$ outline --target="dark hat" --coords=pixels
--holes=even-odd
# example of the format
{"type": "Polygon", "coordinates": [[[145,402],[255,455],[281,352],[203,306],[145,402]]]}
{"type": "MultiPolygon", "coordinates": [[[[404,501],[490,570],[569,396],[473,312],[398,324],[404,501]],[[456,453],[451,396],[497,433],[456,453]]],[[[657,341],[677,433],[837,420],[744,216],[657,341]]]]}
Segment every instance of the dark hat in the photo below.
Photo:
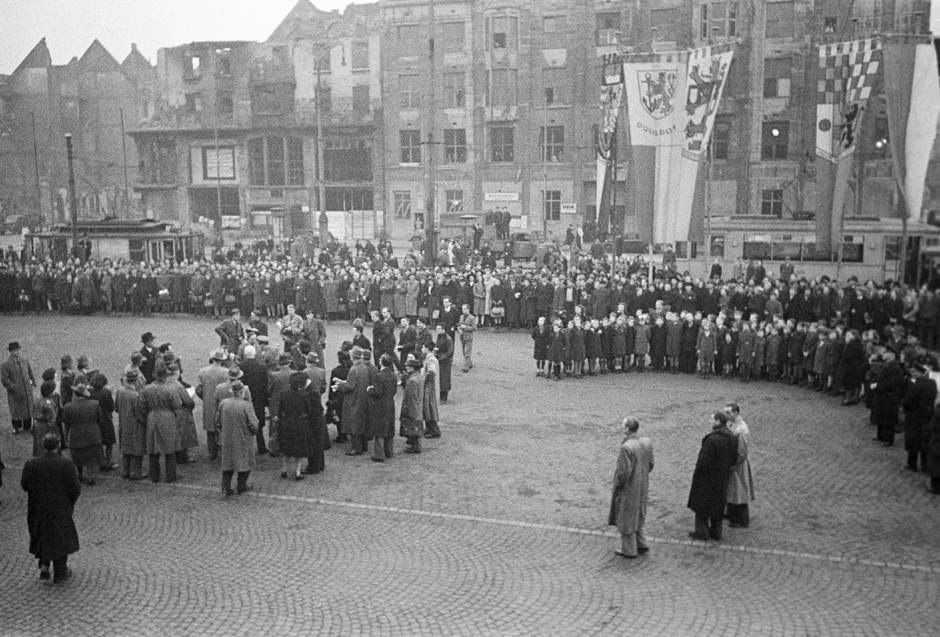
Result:
{"type": "Polygon", "coordinates": [[[12,352],[13,351],[20,349],[20,345],[18,342],[14,341],[8,344],[8,350],[12,352]]]}
{"type": "Polygon", "coordinates": [[[241,369],[236,366],[231,366],[228,371],[228,378],[231,380],[235,380],[242,377],[243,373],[241,369]]]}
{"type": "Polygon", "coordinates": [[[133,382],[138,380],[140,375],[136,369],[130,369],[125,372],[124,377],[127,381],[133,382]]]}
{"type": "Polygon", "coordinates": [[[415,369],[419,369],[421,366],[421,362],[417,360],[416,356],[409,354],[405,362],[405,367],[409,367],[415,369]]]}
{"type": "Polygon", "coordinates": [[[237,393],[243,390],[245,386],[241,381],[237,380],[231,385],[231,391],[234,393],[232,394],[237,393]]]}
{"type": "Polygon", "coordinates": [[[42,374],[42,380],[47,381],[54,380],[56,372],[55,368],[47,368],[42,374]]]}
{"type": "Polygon", "coordinates": [[[306,355],[306,359],[305,359],[308,364],[312,364],[316,363],[320,360],[318,356],[315,352],[311,352],[306,355]]]}
{"type": "Polygon", "coordinates": [[[83,383],[80,383],[72,387],[73,393],[86,397],[90,397],[90,391],[87,384],[83,383]]]}
{"type": "Polygon", "coordinates": [[[277,363],[282,366],[284,365],[288,365],[291,363],[292,359],[290,355],[286,353],[283,353],[278,356],[277,363]]]}
{"type": "Polygon", "coordinates": [[[81,368],[84,367],[88,367],[91,363],[91,358],[84,354],[83,354],[78,357],[77,366],[81,368]]]}
{"type": "Polygon", "coordinates": [[[296,390],[304,388],[309,378],[306,373],[302,372],[295,372],[290,375],[289,380],[289,384],[290,388],[296,390]]]}
{"type": "Polygon", "coordinates": [[[257,339],[259,343],[269,343],[270,340],[268,336],[262,335],[258,335],[257,339]]]}
{"type": "Polygon", "coordinates": [[[211,352],[211,358],[213,360],[224,361],[228,358],[225,352],[222,348],[217,348],[211,352]]]}
{"type": "Polygon", "coordinates": [[[166,353],[171,347],[171,342],[167,342],[162,344],[158,347],[158,351],[162,353],[166,353]]]}
{"type": "Polygon", "coordinates": [[[138,351],[136,351],[131,354],[130,359],[133,362],[141,362],[143,359],[143,355],[138,351]]]}
{"type": "Polygon", "coordinates": [[[141,341],[146,344],[148,342],[155,340],[155,335],[154,337],[153,333],[148,331],[144,333],[141,337],[141,341]]]}
{"type": "Polygon", "coordinates": [[[65,367],[69,366],[72,364],[73,360],[71,356],[69,355],[63,355],[60,360],[60,366],[65,367]]]}

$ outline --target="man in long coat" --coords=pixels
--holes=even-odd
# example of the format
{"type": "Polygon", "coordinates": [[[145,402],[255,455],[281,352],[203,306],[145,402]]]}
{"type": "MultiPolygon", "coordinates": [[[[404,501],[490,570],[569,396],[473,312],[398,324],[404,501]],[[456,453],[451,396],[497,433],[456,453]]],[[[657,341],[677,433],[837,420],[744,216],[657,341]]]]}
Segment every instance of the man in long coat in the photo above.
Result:
{"type": "Polygon", "coordinates": [[[689,533],[690,537],[699,540],[721,540],[728,484],[731,471],[737,460],[737,441],[728,426],[729,419],[724,412],[715,412],[712,421],[712,431],[703,438],[702,445],[694,472],[687,506],[695,512],[695,531],[689,533]]]}
{"type": "Polygon", "coordinates": [[[95,475],[103,463],[101,428],[105,418],[102,408],[97,401],[92,399],[87,385],[80,383],[73,387],[73,400],[63,408],[63,429],[67,437],[71,457],[77,468],[79,479],[90,486],[95,485],[95,475]]]}
{"type": "Polygon", "coordinates": [[[406,453],[417,454],[421,453],[421,438],[423,431],[424,378],[420,370],[421,364],[411,355],[405,362],[405,374],[401,381],[404,391],[400,411],[400,418],[401,424],[400,435],[406,438],[407,444],[406,453]]]}
{"type": "Polygon", "coordinates": [[[269,413],[272,415],[268,442],[271,453],[280,452],[278,444],[278,428],[276,416],[279,412],[281,393],[290,390],[290,378],[293,371],[290,367],[291,357],[288,353],[278,355],[278,368],[269,374],[268,386],[269,406],[269,413]]]}
{"type": "Polygon", "coordinates": [[[654,463],[652,443],[648,437],[638,438],[639,421],[635,418],[631,417],[623,420],[624,439],[619,452],[615,476],[608,524],[617,527],[622,537],[621,550],[615,553],[626,558],[636,558],[639,552],[646,552],[650,549],[643,535],[648,498],[649,474],[653,469],[654,463]]]}
{"type": "Polygon", "coordinates": [[[258,422],[257,433],[257,453],[260,455],[268,453],[267,447],[264,436],[265,416],[265,410],[268,405],[268,388],[269,374],[265,365],[256,359],[257,350],[252,346],[247,346],[244,352],[244,357],[241,368],[243,373],[242,382],[250,391],[252,402],[258,422]]]}
{"type": "Polygon", "coordinates": [[[155,381],[140,391],[141,405],[141,414],[146,422],[146,451],[149,457],[149,478],[156,484],[160,479],[160,458],[163,457],[165,462],[166,480],[169,484],[177,480],[175,452],[179,449],[179,430],[176,412],[183,408],[182,401],[176,388],[168,383],[169,372],[163,360],[159,359],[155,368],[155,381]]]}
{"type": "Polygon", "coordinates": [[[356,456],[366,453],[367,441],[371,436],[370,417],[370,399],[366,390],[370,384],[369,369],[365,362],[363,349],[355,346],[352,351],[352,365],[345,380],[338,379],[335,381],[338,391],[343,392],[344,396],[341,427],[344,434],[351,436],[352,440],[351,449],[345,455],[356,456]]]}
{"type": "Polygon", "coordinates": [[[751,466],[749,458],[749,442],[750,435],[748,426],[741,416],[739,404],[729,403],[724,406],[724,413],[729,417],[729,428],[736,439],[737,447],[737,460],[730,475],[726,499],[727,501],[726,517],[731,527],[740,527],[745,528],[749,526],[749,503],[755,499],[751,466]]]}
{"type": "Polygon", "coordinates": [[[472,357],[474,333],[477,327],[477,321],[475,316],[471,314],[469,305],[464,304],[462,311],[463,312],[458,321],[457,330],[460,336],[460,340],[464,359],[463,372],[468,372],[473,366],[471,358],[472,357]]]}
{"type": "Polygon", "coordinates": [[[919,458],[921,467],[925,472],[928,468],[928,460],[927,456],[929,437],[929,425],[934,412],[934,407],[938,393],[937,385],[934,380],[927,376],[927,368],[920,364],[915,364],[912,368],[912,378],[902,402],[905,415],[904,433],[905,447],[907,454],[907,467],[913,471],[917,471],[919,458]]]}
{"type": "Polygon", "coordinates": [[[7,391],[7,397],[11,420],[15,434],[21,430],[30,431],[34,400],[33,390],[35,386],[35,379],[29,363],[20,353],[20,346],[18,342],[12,342],[8,344],[9,358],[0,365],[0,382],[7,391]]]}
{"type": "Polygon", "coordinates": [[[236,380],[231,386],[231,396],[224,399],[219,403],[217,416],[222,448],[221,458],[222,480],[222,489],[226,496],[235,493],[231,487],[232,476],[237,473],[237,493],[242,493],[253,488],[247,483],[250,472],[256,464],[256,458],[254,444],[256,436],[259,430],[257,418],[251,402],[242,396],[245,387],[241,381],[236,380]]]}
{"type": "Polygon", "coordinates": [[[433,344],[425,342],[422,346],[424,377],[425,381],[424,385],[423,414],[426,429],[425,438],[437,438],[442,437],[438,422],[439,421],[440,365],[434,353],[433,344]]]}
{"type": "Polygon", "coordinates": [[[118,414],[119,436],[119,443],[122,456],[122,475],[123,479],[138,480],[143,478],[142,463],[146,448],[146,423],[141,413],[140,406],[140,398],[137,386],[139,375],[136,370],[132,369],[125,372],[121,380],[121,386],[116,390],[114,398],[116,410],[118,414]]]}
{"type": "Polygon", "coordinates": [[[153,382],[156,359],[160,355],[155,345],[155,337],[151,332],[147,332],[142,335],[141,339],[143,344],[140,351],[141,356],[140,371],[147,383],[153,382]]]}
{"type": "Polygon", "coordinates": [[[216,426],[216,409],[217,403],[215,393],[216,387],[226,381],[228,376],[228,371],[222,364],[227,358],[223,349],[217,348],[210,356],[209,365],[200,369],[197,376],[196,394],[203,402],[202,414],[203,428],[206,433],[208,455],[210,460],[215,460],[219,453],[219,436],[216,426]]]}
{"type": "Polygon", "coordinates": [[[50,433],[43,438],[44,455],[25,462],[21,479],[21,488],[28,493],[27,522],[30,539],[29,551],[39,560],[40,579],[47,580],[50,576],[49,567],[51,562],[54,570],[53,583],[65,582],[73,575],[67,565],[68,555],[79,551],[79,538],[73,518],[74,506],[80,494],[80,487],[75,466],[71,460],[58,454],[59,440],[58,435],[50,433]]]}
{"type": "Polygon", "coordinates": [[[374,417],[372,422],[374,441],[372,461],[383,462],[387,458],[393,458],[395,429],[395,397],[398,381],[393,368],[394,363],[390,355],[386,354],[380,359],[381,367],[367,391],[373,402],[373,409],[374,417]]]}
{"type": "Polygon", "coordinates": [[[871,384],[872,395],[871,418],[873,422],[877,427],[877,434],[874,440],[882,442],[886,446],[893,446],[900,407],[904,392],[902,371],[896,359],[896,352],[889,347],[884,350],[883,356],[885,363],[877,380],[871,384]]]}
{"type": "Polygon", "coordinates": [[[446,403],[452,386],[452,367],[454,351],[454,342],[447,333],[442,324],[438,324],[436,327],[437,336],[434,349],[434,353],[439,363],[440,375],[439,382],[440,388],[440,403],[446,403]]]}

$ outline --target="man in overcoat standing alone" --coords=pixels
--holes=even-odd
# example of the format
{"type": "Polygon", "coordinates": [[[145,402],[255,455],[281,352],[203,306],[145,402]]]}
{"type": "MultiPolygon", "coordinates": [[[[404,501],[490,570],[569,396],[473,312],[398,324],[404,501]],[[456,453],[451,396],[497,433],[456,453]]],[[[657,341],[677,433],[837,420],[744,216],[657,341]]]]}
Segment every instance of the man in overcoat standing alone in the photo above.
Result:
{"type": "Polygon", "coordinates": [[[639,552],[646,552],[650,549],[643,535],[648,498],[649,474],[653,469],[654,464],[652,443],[648,437],[638,438],[637,433],[640,424],[636,418],[630,417],[623,420],[624,439],[619,452],[615,476],[608,524],[617,527],[622,537],[621,549],[615,553],[626,558],[636,558],[639,552]]]}
{"type": "Polygon", "coordinates": [[[68,555],[79,551],[79,540],[73,517],[74,506],[80,494],[80,488],[74,463],[69,459],[58,454],[60,440],[56,434],[48,433],[42,439],[44,454],[25,463],[21,479],[21,488],[28,493],[27,518],[30,540],[30,552],[38,559],[41,580],[50,580],[50,562],[54,568],[53,583],[63,582],[71,578],[72,572],[67,565],[68,555]]]}
{"type": "Polygon", "coordinates": [[[35,379],[29,363],[20,353],[20,346],[18,342],[12,342],[8,344],[9,358],[0,367],[0,382],[7,391],[8,404],[13,428],[16,435],[21,430],[30,431],[34,399],[33,390],[35,386],[35,379]]]}
{"type": "Polygon", "coordinates": [[[729,402],[724,409],[724,413],[729,417],[729,428],[736,439],[737,449],[737,460],[732,470],[728,486],[726,516],[731,527],[747,528],[749,524],[749,502],[755,499],[751,466],[749,455],[750,434],[748,426],[741,416],[739,404],[729,402]]]}
{"type": "Polygon", "coordinates": [[[737,441],[728,426],[729,417],[720,410],[713,415],[711,432],[704,437],[694,472],[687,506],[695,512],[695,530],[688,535],[696,540],[721,540],[728,484],[731,471],[737,460],[737,441]]]}

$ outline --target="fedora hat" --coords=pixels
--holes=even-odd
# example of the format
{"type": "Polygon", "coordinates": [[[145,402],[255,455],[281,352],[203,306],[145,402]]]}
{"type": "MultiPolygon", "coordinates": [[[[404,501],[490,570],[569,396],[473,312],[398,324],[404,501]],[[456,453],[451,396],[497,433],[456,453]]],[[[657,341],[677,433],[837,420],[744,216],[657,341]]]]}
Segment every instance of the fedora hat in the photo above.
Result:
{"type": "Polygon", "coordinates": [[[236,380],[242,377],[243,373],[241,369],[236,366],[231,366],[228,371],[228,378],[231,380],[236,380]]]}

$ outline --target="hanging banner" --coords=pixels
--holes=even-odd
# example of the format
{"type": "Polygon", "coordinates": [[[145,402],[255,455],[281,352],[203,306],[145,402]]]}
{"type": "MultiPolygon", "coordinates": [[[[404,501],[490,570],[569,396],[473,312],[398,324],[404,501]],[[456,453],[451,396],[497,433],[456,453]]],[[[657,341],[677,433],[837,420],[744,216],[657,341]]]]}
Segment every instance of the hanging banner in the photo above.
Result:
{"type": "Polygon", "coordinates": [[[689,56],[684,119],[685,119],[684,132],[685,136],[682,155],[686,158],[701,162],[705,160],[705,153],[712,130],[722,94],[728,75],[733,56],[733,48],[717,52],[710,46],[691,51],[689,56]]]}
{"type": "Polygon", "coordinates": [[[627,106],[630,120],[630,135],[633,146],[671,146],[681,143],[678,134],[682,125],[682,105],[680,101],[685,96],[685,62],[678,54],[659,56],[654,60],[647,62],[628,62],[622,65],[627,106]]]}
{"type": "Polygon", "coordinates": [[[622,101],[623,87],[623,68],[618,55],[607,55],[603,59],[600,102],[602,110],[602,123],[599,130],[595,126],[596,185],[595,228],[602,232],[606,232],[610,224],[610,212],[605,206],[606,196],[610,189],[608,175],[610,163],[616,161],[616,139],[619,113],[622,101]]]}
{"type": "MultiPolygon", "coordinates": [[[[909,112],[906,129],[903,133],[905,142],[904,153],[905,173],[896,173],[907,208],[907,218],[912,221],[921,221],[924,189],[929,162],[937,131],[937,124],[940,117],[940,82],[938,82],[938,66],[934,47],[929,44],[924,43],[915,45],[909,112]]],[[[885,81],[888,82],[892,79],[886,76],[885,81]]],[[[889,137],[893,138],[893,134],[889,132],[889,137]]]]}
{"type": "Polygon", "coordinates": [[[851,171],[839,164],[844,161],[850,161],[849,157],[855,149],[858,131],[875,81],[881,77],[882,44],[877,38],[826,45],[818,48],[816,146],[816,154],[834,166],[821,166],[817,167],[816,247],[818,251],[831,252],[833,236],[841,237],[843,223],[845,195],[851,171]]]}

